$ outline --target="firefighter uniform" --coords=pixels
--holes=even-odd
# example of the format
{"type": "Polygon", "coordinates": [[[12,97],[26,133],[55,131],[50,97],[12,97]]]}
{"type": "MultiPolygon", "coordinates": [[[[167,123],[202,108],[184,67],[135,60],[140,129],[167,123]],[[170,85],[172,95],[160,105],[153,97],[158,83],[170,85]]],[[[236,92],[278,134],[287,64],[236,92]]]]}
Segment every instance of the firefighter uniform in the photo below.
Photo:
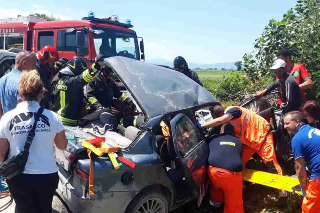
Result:
{"type": "Polygon", "coordinates": [[[101,106],[108,108],[112,106],[113,102],[114,97],[115,98],[121,102],[129,101],[128,97],[123,92],[122,94],[121,90],[114,80],[110,79],[111,80],[104,81],[101,76],[101,72],[100,71],[86,87],[86,97],[90,104],[96,108],[98,108],[101,106]]]}
{"type": "Polygon", "coordinates": [[[82,106],[84,106],[84,98],[83,87],[90,82],[91,82],[94,76],[97,72],[97,67],[96,69],[94,63],[91,68],[87,69],[85,62],[80,63],[81,67],[78,69],[83,69],[80,71],[76,71],[81,74],[73,73],[72,68],[78,66],[73,62],[74,58],[68,62],[68,66],[59,72],[59,80],[55,88],[54,95],[55,104],[54,108],[58,108],[58,114],[61,120],[64,125],[73,126],[78,126],[78,118],[81,117],[81,113],[83,109],[82,106]]]}
{"type": "Polygon", "coordinates": [[[244,145],[242,159],[244,167],[254,153],[258,153],[261,158],[266,165],[269,162],[273,162],[278,174],[283,175],[282,169],[281,168],[277,161],[276,156],[273,136],[270,132],[270,126],[268,122],[264,118],[253,112],[247,109],[240,107],[231,106],[225,109],[225,113],[230,115],[234,118],[229,122],[235,127],[235,134],[241,141],[244,145]]]}
{"type": "Polygon", "coordinates": [[[42,99],[40,104],[44,107],[44,108],[49,109],[49,103],[51,98],[51,94],[52,92],[50,80],[51,76],[51,70],[44,64],[39,60],[37,60],[36,67],[42,81],[44,85],[46,92],[45,90],[44,96],[42,99]]]}
{"type": "Polygon", "coordinates": [[[112,70],[109,66],[100,71],[86,87],[85,92],[85,97],[89,104],[90,105],[86,107],[91,111],[103,108],[108,108],[117,118],[124,127],[131,126],[137,126],[137,121],[138,123],[145,119],[140,116],[134,116],[131,114],[135,111],[136,107],[132,100],[124,93],[122,92],[120,88],[116,83],[111,77],[112,70]],[[111,110],[111,107],[113,107],[118,111],[111,110]]]}

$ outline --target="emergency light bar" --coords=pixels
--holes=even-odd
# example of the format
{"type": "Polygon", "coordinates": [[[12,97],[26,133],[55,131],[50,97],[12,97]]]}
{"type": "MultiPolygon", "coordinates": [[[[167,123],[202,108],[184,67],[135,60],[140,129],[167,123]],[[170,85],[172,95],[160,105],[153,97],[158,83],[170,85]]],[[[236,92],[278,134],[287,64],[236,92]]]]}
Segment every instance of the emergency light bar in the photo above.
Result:
{"type": "Polygon", "coordinates": [[[89,12],[88,17],[83,17],[82,20],[86,20],[91,22],[95,22],[104,23],[110,24],[127,28],[133,28],[133,25],[132,25],[130,20],[128,18],[125,23],[123,23],[119,22],[119,17],[115,15],[112,16],[108,18],[102,18],[104,19],[99,18],[95,18],[93,12],[89,12]]]}

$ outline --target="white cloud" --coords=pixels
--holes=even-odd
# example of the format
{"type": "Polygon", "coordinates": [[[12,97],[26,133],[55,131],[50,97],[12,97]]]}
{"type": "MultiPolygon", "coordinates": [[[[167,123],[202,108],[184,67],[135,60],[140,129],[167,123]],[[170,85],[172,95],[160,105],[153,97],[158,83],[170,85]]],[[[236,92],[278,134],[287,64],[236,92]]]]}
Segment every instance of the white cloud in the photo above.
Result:
{"type": "Polygon", "coordinates": [[[37,10],[33,12],[36,13],[43,14],[43,13],[49,16],[54,16],[52,17],[59,18],[61,20],[71,20],[72,18],[68,16],[63,15],[58,13],[53,13],[49,11],[45,10],[37,10]]]}
{"type": "Polygon", "coordinates": [[[36,4],[31,5],[35,8],[45,8],[45,6],[36,4]]]}
{"type": "Polygon", "coordinates": [[[68,7],[66,7],[65,10],[69,12],[73,10],[72,9],[68,7]]]}
{"type": "Polygon", "coordinates": [[[52,15],[56,18],[58,18],[61,20],[71,20],[72,18],[68,16],[63,15],[58,13],[53,13],[47,10],[43,10],[27,11],[23,11],[16,8],[10,9],[5,8],[1,7],[0,8],[0,19],[7,18],[14,18],[18,16],[19,15],[23,16],[27,16],[32,13],[38,13],[42,14],[43,13],[49,16],[53,16],[52,15]]]}
{"type": "Polygon", "coordinates": [[[14,18],[18,16],[18,15],[25,16],[29,15],[30,13],[31,12],[23,11],[22,11],[16,8],[11,9],[7,9],[2,7],[0,7],[0,17],[1,19],[6,18],[14,18]]]}

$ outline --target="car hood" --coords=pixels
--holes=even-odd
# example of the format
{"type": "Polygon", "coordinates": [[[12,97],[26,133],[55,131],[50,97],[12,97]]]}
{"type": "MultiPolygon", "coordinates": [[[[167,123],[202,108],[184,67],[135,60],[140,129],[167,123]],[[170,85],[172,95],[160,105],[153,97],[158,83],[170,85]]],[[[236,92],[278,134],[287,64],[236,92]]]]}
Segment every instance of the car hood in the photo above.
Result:
{"type": "Polygon", "coordinates": [[[114,70],[138,103],[143,108],[149,119],[159,115],[168,113],[188,108],[205,104],[217,104],[218,102],[208,91],[194,81],[183,74],[176,71],[140,61],[124,57],[117,56],[115,57],[106,58],[104,62],[110,66],[114,70]]]}

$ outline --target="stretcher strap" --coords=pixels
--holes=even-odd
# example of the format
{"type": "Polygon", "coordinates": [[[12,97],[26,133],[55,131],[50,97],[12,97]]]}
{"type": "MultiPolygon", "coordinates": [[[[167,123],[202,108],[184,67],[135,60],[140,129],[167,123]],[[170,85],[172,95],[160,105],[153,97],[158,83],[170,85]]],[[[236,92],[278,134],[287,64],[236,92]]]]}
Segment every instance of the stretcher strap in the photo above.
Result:
{"type": "Polygon", "coordinates": [[[91,153],[92,151],[88,149],[87,150],[88,156],[90,160],[90,164],[89,177],[89,196],[93,196],[94,194],[93,189],[94,191],[94,184],[93,179],[94,175],[93,166],[93,162],[91,157],[91,153]]]}

